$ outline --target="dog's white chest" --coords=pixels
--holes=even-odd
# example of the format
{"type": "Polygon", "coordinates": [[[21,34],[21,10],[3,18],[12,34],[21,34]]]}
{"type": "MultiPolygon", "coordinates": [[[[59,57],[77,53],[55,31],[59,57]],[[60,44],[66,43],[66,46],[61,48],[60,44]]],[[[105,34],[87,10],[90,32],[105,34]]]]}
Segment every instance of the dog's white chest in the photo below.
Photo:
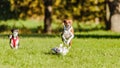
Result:
{"type": "Polygon", "coordinates": [[[70,31],[64,30],[64,37],[66,38],[70,38],[71,34],[70,31]]]}

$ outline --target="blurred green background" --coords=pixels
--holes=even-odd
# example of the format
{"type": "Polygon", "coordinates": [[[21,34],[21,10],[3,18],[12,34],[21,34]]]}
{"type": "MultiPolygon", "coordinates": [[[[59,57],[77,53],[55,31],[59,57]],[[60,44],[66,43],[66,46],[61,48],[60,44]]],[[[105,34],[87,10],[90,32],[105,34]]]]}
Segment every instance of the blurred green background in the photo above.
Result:
{"type": "MultiPolygon", "coordinates": [[[[19,28],[21,33],[25,33],[27,29],[27,33],[42,33],[46,30],[44,29],[48,27],[48,30],[49,31],[53,33],[60,32],[62,29],[62,20],[65,19],[72,19],[73,21],[73,26],[76,32],[83,31],[87,31],[105,29],[110,30],[111,28],[115,28],[113,27],[111,27],[111,21],[110,23],[111,16],[115,14],[120,12],[114,12],[113,10],[117,11],[117,9],[114,9],[111,11],[111,5],[113,5],[112,7],[115,8],[119,7],[118,8],[120,9],[119,5],[119,1],[115,0],[111,1],[112,0],[62,0],[64,1],[60,0],[0,0],[0,32],[5,33],[10,32],[8,31],[14,28],[19,28]],[[47,17],[53,20],[51,21],[49,20],[50,25],[49,25],[45,27],[45,20],[48,18],[47,17]],[[52,28],[50,29],[49,30],[49,26],[52,28]],[[48,11],[51,10],[50,12],[48,11]],[[114,6],[115,5],[117,6],[114,6]],[[49,10],[46,10],[47,9],[49,10]],[[49,16],[46,16],[47,15],[49,16]]],[[[113,23],[112,25],[114,25],[113,23]]],[[[114,29],[113,31],[115,31],[114,29]]]]}

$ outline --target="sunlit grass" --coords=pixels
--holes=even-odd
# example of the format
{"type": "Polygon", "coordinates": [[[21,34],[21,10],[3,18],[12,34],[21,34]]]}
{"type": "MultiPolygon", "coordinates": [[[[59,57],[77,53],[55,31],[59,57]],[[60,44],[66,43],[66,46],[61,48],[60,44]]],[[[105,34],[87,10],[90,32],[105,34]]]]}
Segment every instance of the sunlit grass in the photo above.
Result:
{"type": "MultiPolygon", "coordinates": [[[[34,19],[28,20],[24,20],[18,19],[20,20],[12,20],[0,21],[0,30],[1,29],[3,29],[0,33],[5,33],[3,34],[11,33],[9,31],[14,28],[18,28],[21,32],[22,33],[26,32],[29,33],[42,33],[44,29],[44,20],[32,20],[34,19]],[[2,25],[4,25],[4,27],[1,26],[2,25]]],[[[99,30],[105,28],[100,24],[94,24],[96,23],[87,24],[84,22],[85,23],[77,21],[73,21],[72,27],[73,26],[75,32],[82,31],[88,31],[95,30],[99,30]]],[[[63,24],[62,20],[53,20],[51,26],[53,34],[54,33],[56,33],[57,31],[57,33],[61,31],[63,28],[63,24]]]]}
{"type": "Polygon", "coordinates": [[[120,49],[120,38],[115,37],[111,38],[113,36],[120,36],[120,34],[117,34],[113,32],[95,31],[96,32],[92,31],[93,32],[85,32],[77,33],[77,35],[86,35],[86,37],[77,37],[77,36],[73,39],[73,43],[72,48],[71,48],[69,53],[65,56],[58,55],[54,55],[50,53],[51,48],[52,48],[59,45],[61,42],[61,40],[60,35],[56,36],[48,36],[44,37],[37,35],[38,36],[31,35],[27,36],[23,35],[20,35],[20,48],[17,50],[11,49],[9,46],[9,39],[5,36],[0,36],[0,51],[0,67],[3,68],[119,68],[120,66],[120,53],[119,55],[120,49]],[[90,35],[97,35],[95,36],[104,35],[111,35],[108,37],[95,37],[90,35]],[[89,35],[92,37],[87,37],[87,35],[89,35]],[[108,33],[110,34],[107,34],[108,33]]]}
{"type": "Polygon", "coordinates": [[[34,20],[8,20],[6,21],[0,21],[0,25],[3,24],[10,26],[12,29],[14,27],[21,28],[25,27],[29,29],[37,28],[39,26],[43,26],[43,21],[41,20],[42,21],[34,20]]]}

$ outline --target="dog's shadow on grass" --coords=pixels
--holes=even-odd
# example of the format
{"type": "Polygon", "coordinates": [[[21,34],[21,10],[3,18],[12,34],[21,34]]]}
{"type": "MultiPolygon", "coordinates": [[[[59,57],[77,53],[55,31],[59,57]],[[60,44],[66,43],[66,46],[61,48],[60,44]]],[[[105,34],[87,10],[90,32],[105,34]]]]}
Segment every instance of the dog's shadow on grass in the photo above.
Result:
{"type": "Polygon", "coordinates": [[[54,53],[53,53],[50,51],[46,52],[43,53],[46,55],[53,55],[60,56],[60,54],[54,53]]]}

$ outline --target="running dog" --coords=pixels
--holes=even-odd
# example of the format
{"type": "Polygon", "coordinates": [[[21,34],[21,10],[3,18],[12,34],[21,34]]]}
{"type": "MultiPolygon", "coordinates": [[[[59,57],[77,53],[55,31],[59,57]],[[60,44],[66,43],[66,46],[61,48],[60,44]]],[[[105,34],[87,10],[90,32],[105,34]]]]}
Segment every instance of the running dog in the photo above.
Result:
{"type": "Polygon", "coordinates": [[[65,20],[63,21],[64,29],[61,35],[62,37],[62,42],[63,40],[64,44],[69,45],[70,48],[72,44],[72,40],[74,36],[74,30],[72,26],[72,20],[65,20]]]}

